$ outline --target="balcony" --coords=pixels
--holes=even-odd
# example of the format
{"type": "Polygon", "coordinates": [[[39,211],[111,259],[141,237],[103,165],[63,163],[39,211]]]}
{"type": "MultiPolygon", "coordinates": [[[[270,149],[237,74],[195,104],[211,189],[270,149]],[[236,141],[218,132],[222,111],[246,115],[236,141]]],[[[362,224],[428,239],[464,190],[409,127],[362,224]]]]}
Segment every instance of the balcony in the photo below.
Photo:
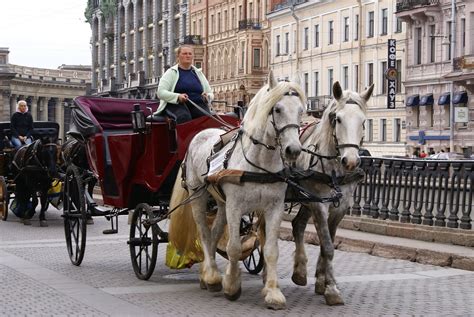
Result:
{"type": "Polygon", "coordinates": [[[277,11],[282,10],[291,6],[293,6],[292,5],[294,1],[294,5],[297,5],[305,3],[309,1],[309,0],[282,0],[278,1],[273,1],[271,11],[277,11]]]}
{"type": "Polygon", "coordinates": [[[439,5],[440,0],[397,0],[396,9],[396,13],[400,13],[399,12],[412,10],[427,6],[439,5]]]}
{"type": "Polygon", "coordinates": [[[261,23],[256,19],[247,19],[243,20],[240,20],[239,23],[239,30],[247,30],[245,29],[260,30],[261,28],[261,23]]]}
{"type": "Polygon", "coordinates": [[[328,95],[323,95],[319,96],[313,97],[308,97],[307,108],[307,113],[311,115],[318,118],[321,118],[323,112],[332,100],[332,97],[328,95]]]}
{"type": "Polygon", "coordinates": [[[183,44],[200,45],[202,45],[203,44],[202,39],[203,38],[199,35],[187,35],[184,37],[183,44]]]}
{"type": "Polygon", "coordinates": [[[459,56],[461,57],[454,58],[453,65],[454,63],[454,71],[461,71],[469,69],[473,71],[474,71],[474,55],[467,55],[463,56],[459,56]]]}

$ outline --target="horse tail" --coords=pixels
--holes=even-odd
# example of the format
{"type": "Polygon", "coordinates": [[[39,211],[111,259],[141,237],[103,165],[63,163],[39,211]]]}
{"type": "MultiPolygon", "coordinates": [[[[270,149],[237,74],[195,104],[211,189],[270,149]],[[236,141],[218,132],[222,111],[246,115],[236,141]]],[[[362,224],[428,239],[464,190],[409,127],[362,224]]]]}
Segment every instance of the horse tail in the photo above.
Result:
{"type": "Polygon", "coordinates": [[[170,215],[169,230],[168,240],[169,238],[166,260],[166,264],[171,268],[182,268],[189,267],[194,263],[203,261],[203,253],[201,247],[197,226],[194,219],[191,206],[189,203],[179,206],[189,195],[187,190],[182,187],[182,169],[180,169],[174,185],[169,207],[171,211],[176,208],[170,215]]]}

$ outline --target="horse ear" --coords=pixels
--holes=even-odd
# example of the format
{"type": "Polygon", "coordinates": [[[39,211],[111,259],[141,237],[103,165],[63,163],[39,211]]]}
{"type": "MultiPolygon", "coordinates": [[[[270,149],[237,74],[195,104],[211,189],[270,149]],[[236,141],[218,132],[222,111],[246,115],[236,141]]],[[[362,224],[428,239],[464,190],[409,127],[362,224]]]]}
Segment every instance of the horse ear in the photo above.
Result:
{"type": "Polygon", "coordinates": [[[270,70],[268,76],[268,84],[270,89],[273,89],[277,84],[277,82],[275,78],[272,70],[270,70]]]}
{"type": "Polygon", "coordinates": [[[372,84],[368,89],[361,94],[361,97],[367,101],[370,99],[373,92],[374,86],[374,84],[372,84]]]}
{"type": "Polygon", "coordinates": [[[333,94],[336,100],[339,100],[342,96],[342,89],[339,82],[337,80],[333,85],[333,94]]]}
{"type": "Polygon", "coordinates": [[[296,83],[297,85],[301,85],[302,82],[301,77],[298,73],[294,73],[291,77],[290,81],[296,83]]]}

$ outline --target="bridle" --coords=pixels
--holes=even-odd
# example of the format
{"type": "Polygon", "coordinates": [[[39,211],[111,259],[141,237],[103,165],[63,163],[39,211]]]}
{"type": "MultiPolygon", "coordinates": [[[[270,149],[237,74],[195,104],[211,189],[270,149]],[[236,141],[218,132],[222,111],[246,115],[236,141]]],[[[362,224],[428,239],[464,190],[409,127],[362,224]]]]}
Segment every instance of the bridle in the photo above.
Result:
{"type": "MultiPolygon", "coordinates": [[[[330,119],[331,125],[333,129],[333,134],[334,142],[336,146],[337,153],[337,157],[341,156],[340,155],[340,151],[339,150],[343,148],[351,148],[349,147],[355,148],[359,151],[363,143],[364,138],[363,135],[361,139],[359,143],[360,144],[348,143],[339,144],[339,142],[336,135],[336,122],[337,124],[336,117],[336,113],[331,113],[330,115],[330,119]]],[[[345,103],[348,104],[355,104],[359,106],[360,108],[360,105],[356,102],[350,99],[345,103]]],[[[365,126],[363,123],[363,128],[365,131],[365,126]]]]}

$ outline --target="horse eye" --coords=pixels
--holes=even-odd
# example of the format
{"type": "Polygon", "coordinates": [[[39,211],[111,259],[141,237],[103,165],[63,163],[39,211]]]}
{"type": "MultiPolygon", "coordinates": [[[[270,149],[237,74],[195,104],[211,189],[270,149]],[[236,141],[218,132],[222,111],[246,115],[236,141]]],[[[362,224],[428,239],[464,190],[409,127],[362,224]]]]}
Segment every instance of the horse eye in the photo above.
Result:
{"type": "Polygon", "coordinates": [[[339,123],[341,123],[341,119],[339,117],[336,119],[337,123],[341,124],[339,123]]]}
{"type": "Polygon", "coordinates": [[[281,111],[279,108],[275,108],[275,112],[278,113],[282,112],[281,111]]]}

